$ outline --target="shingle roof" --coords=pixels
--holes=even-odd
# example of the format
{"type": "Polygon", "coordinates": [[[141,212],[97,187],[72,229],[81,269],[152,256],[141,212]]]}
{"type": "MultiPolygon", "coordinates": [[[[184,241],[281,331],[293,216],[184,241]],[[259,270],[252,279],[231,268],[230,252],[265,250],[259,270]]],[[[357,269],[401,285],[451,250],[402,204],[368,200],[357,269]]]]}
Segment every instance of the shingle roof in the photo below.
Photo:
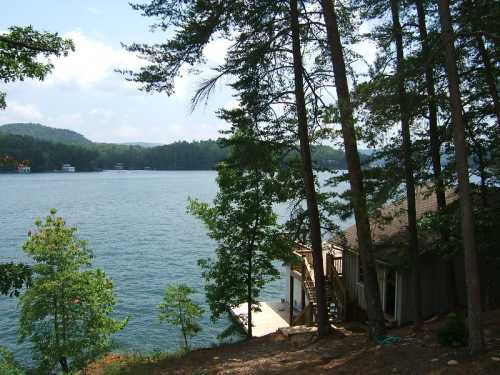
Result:
{"type": "MultiPolygon", "coordinates": [[[[383,207],[379,210],[380,218],[385,218],[385,220],[378,219],[370,219],[372,238],[374,245],[380,244],[392,238],[406,235],[408,222],[407,213],[407,201],[405,200],[394,204],[383,207]],[[392,217],[392,221],[387,219],[392,217]]],[[[437,212],[437,201],[434,193],[430,193],[429,188],[425,187],[416,189],[416,206],[417,220],[422,218],[427,212],[437,212]]],[[[344,233],[347,247],[351,250],[357,251],[358,246],[358,241],[356,229],[356,223],[345,230],[344,233]]],[[[447,203],[453,202],[458,199],[458,195],[454,189],[448,189],[445,194],[447,203]]]]}

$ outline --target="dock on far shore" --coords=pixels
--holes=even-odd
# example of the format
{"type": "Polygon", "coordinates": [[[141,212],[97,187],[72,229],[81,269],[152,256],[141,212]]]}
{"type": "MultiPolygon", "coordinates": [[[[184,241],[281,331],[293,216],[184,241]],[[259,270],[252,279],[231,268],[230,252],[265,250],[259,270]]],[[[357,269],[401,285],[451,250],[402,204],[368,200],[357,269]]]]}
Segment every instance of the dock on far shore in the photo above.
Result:
{"type": "MultiPolygon", "coordinates": [[[[278,329],[288,327],[290,326],[288,320],[290,308],[288,302],[278,301],[259,302],[261,311],[252,311],[253,329],[253,337],[261,337],[274,332],[278,331],[278,329]]],[[[245,331],[248,332],[248,316],[247,312],[248,310],[247,303],[244,303],[234,308],[230,308],[229,311],[235,321],[242,326],[245,331]]]]}

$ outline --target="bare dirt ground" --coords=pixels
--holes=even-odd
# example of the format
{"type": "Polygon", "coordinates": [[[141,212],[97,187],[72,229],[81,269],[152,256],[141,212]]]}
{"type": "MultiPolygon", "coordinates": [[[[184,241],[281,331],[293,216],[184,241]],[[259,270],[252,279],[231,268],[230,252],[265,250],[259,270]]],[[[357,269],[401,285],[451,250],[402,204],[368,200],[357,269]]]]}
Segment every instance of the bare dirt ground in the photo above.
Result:
{"type": "Polygon", "coordinates": [[[401,338],[400,342],[386,347],[367,342],[366,335],[358,329],[347,329],[326,339],[318,340],[306,335],[287,338],[279,334],[274,334],[240,343],[213,348],[197,350],[178,358],[143,358],[139,361],[118,355],[109,356],[103,362],[93,365],[88,373],[92,375],[135,374],[163,375],[168,374],[186,374],[197,375],[228,374],[247,375],[254,374],[340,374],[389,374],[470,375],[475,374],[500,375],[500,310],[487,313],[484,317],[485,337],[487,345],[487,352],[473,359],[468,355],[467,348],[452,348],[440,346],[436,338],[436,331],[443,323],[442,319],[426,323],[422,331],[415,335],[409,327],[391,330],[390,334],[401,338]]]}

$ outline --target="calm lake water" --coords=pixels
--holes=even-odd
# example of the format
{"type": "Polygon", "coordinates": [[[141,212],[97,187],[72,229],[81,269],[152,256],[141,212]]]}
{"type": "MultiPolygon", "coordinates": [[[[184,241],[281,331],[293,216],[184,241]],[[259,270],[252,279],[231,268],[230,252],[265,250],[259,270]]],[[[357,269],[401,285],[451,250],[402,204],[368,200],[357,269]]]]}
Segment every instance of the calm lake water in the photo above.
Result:
{"type": "MultiPolygon", "coordinates": [[[[197,264],[198,259],[212,256],[216,245],[207,235],[203,223],[186,213],[186,205],[188,197],[198,198],[204,201],[211,201],[217,192],[216,173],[212,171],[170,171],[166,172],[146,171],[111,171],[98,173],[11,175],[0,175],[0,262],[25,261],[22,246],[36,218],[44,218],[51,208],[56,208],[69,224],[78,226],[78,236],[87,241],[95,256],[94,266],[101,268],[113,279],[117,300],[115,314],[119,319],[130,315],[130,322],[122,332],[114,337],[119,351],[150,352],[154,350],[175,350],[181,342],[177,330],[159,323],[156,307],[162,298],[164,287],[170,283],[187,283],[197,291],[195,299],[206,307],[203,291],[203,284],[197,264]]],[[[0,346],[5,346],[14,352],[17,360],[29,363],[31,356],[29,345],[16,346],[16,336],[18,312],[16,299],[0,297],[0,346]]],[[[204,330],[192,341],[195,346],[207,346],[217,342],[217,335],[229,324],[227,320],[212,324],[207,311],[202,321],[204,330]]],[[[284,297],[286,283],[283,277],[267,287],[262,298],[276,300],[284,297]]]]}

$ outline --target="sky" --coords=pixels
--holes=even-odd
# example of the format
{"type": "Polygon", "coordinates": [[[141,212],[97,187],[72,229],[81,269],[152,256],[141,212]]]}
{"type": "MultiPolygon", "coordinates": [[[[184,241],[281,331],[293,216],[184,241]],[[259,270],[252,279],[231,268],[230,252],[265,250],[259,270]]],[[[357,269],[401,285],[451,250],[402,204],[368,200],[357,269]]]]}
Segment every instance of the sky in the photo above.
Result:
{"type": "Polygon", "coordinates": [[[42,82],[32,80],[0,85],[0,91],[7,92],[7,109],[0,112],[0,124],[16,122],[34,122],[53,127],[71,129],[96,142],[140,142],[169,143],[180,140],[198,140],[218,137],[219,130],[227,127],[215,114],[216,109],[234,107],[237,103],[229,88],[219,87],[206,106],[201,106],[192,113],[190,102],[191,97],[202,78],[210,76],[210,69],[223,61],[228,43],[221,40],[214,41],[205,48],[207,63],[202,69],[204,73],[200,76],[186,75],[176,81],[175,94],[171,96],[141,92],[136,84],[126,81],[122,75],[113,71],[118,68],[137,68],[143,63],[140,59],[124,50],[119,43],[146,42],[162,41],[162,33],[151,33],[149,29],[150,20],[131,9],[127,0],[0,0],[2,11],[0,22],[0,31],[6,31],[9,26],[17,25],[22,26],[31,25],[37,30],[55,32],[74,41],[77,50],[66,58],[52,59],[56,69],[42,82]]]}
{"type": "MultiPolygon", "coordinates": [[[[162,41],[163,34],[150,32],[150,20],[131,8],[126,0],[0,0],[2,15],[0,22],[0,33],[13,25],[21,26],[32,25],[36,30],[55,32],[74,41],[76,50],[67,57],[52,59],[55,69],[43,82],[31,80],[6,84],[0,83],[0,91],[7,92],[7,109],[0,112],[0,124],[16,122],[34,122],[53,127],[70,129],[79,132],[92,141],[117,143],[136,142],[169,143],[182,140],[192,141],[218,137],[219,131],[229,127],[214,114],[218,108],[233,108],[238,104],[229,88],[219,86],[206,105],[201,105],[192,113],[190,100],[196,88],[203,79],[211,76],[211,69],[223,62],[228,42],[221,40],[212,41],[204,50],[207,63],[201,67],[202,75],[186,75],[176,80],[174,96],[139,91],[137,85],[126,81],[122,75],[114,71],[118,68],[135,69],[144,64],[139,58],[123,49],[120,43],[145,42],[150,43],[162,41]]],[[[374,50],[369,46],[362,46],[360,52],[374,50]]]]}

